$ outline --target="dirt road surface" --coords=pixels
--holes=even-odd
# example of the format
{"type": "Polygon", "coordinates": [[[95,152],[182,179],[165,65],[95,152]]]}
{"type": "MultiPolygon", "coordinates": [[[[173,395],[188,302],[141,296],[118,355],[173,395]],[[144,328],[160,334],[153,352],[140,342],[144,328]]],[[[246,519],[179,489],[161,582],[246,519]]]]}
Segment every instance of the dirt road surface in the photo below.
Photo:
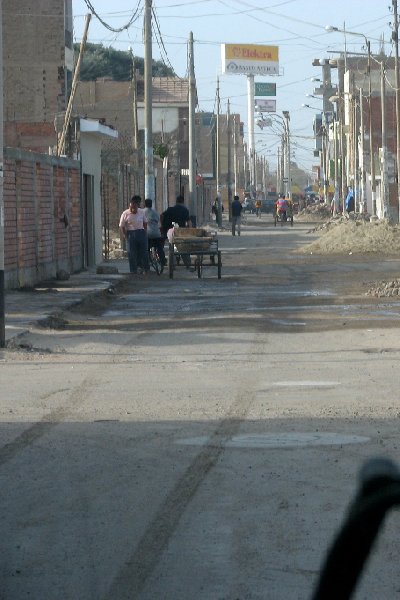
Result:
{"type": "MultiPolygon", "coordinates": [[[[218,235],[223,258],[222,279],[218,280],[215,268],[205,268],[201,279],[181,266],[170,280],[167,275],[129,278],[114,297],[101,296],[64,315],[63,329],[35,328],[20,341],[25,348],[1,352],[1,437],[0,460],[2,532],[0,597],[4,599],[133,600],[295,600],[310,598],[325,554],[355,492],[361,465],[370,457],[385,456],[400,464],[398,387],[400,298],[374,298],[365,294],[371,282],[399,276],[399,256],[322,256],[298,254],[291,252],[318,237],[306,223],[274,228],[270,219],[248,218],[241,237],[232,237],[228,230],[218,235]]],[[[398,514],[390,513],[354,598],[400,598],[400,524],[398,514]]]]}

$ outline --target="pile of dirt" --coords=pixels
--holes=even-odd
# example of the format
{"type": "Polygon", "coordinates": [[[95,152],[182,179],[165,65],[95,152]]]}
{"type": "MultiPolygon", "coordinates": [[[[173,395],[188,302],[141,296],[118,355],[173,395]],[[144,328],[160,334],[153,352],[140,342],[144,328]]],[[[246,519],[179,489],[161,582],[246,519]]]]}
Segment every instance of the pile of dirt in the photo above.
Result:
{"type": "Polygon", "coordinates": [[[330,209],[328,205],[320,203],[317,204],[309,205],[298,213],[296,216],[296,220],[301,221],[325,221],[331,217],[330,209]]]}
{"type": "Polygon", "coordinates": [[[385,255],[400,254],[400,227],[397,225],[392,225],[386,220],[375,220],[371,222],[367,221],[363,217],[350,219],[345,217],[340,217],[329,221],[322,226],[313,230],[313,232],[320,230],[322,233],[321,237],[313,242],[300,248],[295,252],[309,254],[364,254],[379,253],[385,255]]]}
{"type": "Polygon", "coordinates": [[[385,297],[400,296],[400,279],[396,279],[394,280],[386,281],[382,281],[376,284],[374,284],[367,290],[366,295],[377,297],[385,297]]]}

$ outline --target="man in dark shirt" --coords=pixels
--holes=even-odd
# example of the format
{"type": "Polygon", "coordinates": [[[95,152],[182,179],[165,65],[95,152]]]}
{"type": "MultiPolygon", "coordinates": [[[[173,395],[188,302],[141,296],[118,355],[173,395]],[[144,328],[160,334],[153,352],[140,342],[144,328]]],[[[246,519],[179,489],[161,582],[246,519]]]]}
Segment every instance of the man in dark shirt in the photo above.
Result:
{"type": "Polygon", "coordinates": [[[234,237],[237,229],[238,236],[240,236],[241,230],[241,214],[243,207],[239,199],[239,196],[235,195],[231,205],[232,225],[232,234],[234,237]]]}
{"type": "MultiPolygon", "coordinates": [[[[160,215],[161,228],[161,232],[166,240],[168,230],[172,228],[174,223],[184,228],[192,226],[188,209],[184,205],[184,198],[181,194],[177,196],[175,206],[169,207],[160,215]]],[[[190,254],[182,254],[181,256],[184,264],[188,269],[191,268],[191,261],[190,254]]]]}
{"type": "Polygon", "coordinates": [[[176,202],[175,206],[168,207],[160,216],[161,224],[161,230],[165,238],[168,230],[172,227],[172,223],[177,223],[181,227],[191,227],[191,224],[189,212],[186,206],[184,206],[184,197],[181,195],[177,195],[176,202]]]}

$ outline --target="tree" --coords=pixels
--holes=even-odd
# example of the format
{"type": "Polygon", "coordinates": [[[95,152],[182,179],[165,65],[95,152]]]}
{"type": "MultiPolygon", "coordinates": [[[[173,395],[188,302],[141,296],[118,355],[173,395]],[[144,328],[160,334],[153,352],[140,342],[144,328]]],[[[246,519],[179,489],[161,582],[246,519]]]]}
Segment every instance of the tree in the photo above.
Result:
{"type": "MultiPolygon", "coordinates": [[[[105,47],[101,44],[87,43],[81,64],[80,77],[81,81],[92,81],[98,78],[107,77],[111,78],[116,81],[130,81],[132,74],[132,60],[130,52],[117,50],[111,47],[105,47]]],[[[173,70],[160,61],[153,61],[152,66],[152,75],[161,77],[176,76],[173,70]]],[[[144,59],[140,57],[135,57],[135,65],[140,74],[144,75],[144,59]]],[[[75,52],[79,52],[79,44],[75,44],[74,47],[75,52]]]]}

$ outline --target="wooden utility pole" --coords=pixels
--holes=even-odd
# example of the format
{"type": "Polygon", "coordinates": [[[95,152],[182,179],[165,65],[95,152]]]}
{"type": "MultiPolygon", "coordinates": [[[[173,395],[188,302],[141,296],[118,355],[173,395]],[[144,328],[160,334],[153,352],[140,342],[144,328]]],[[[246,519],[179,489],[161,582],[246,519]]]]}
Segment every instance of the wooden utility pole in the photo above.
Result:
{"type": "Polygon", "coordinates": [[[85,16],[85,26],[77,62],[72,83],[70,95],[65,115],[63,127],[60,137],[58,141],[56,154],[61,157],[65,152],[65,146],[66,136],[70,122],[75,95],[79,80],[80,69],[86,44],[89,25],[91,19],[91,15],[90,13],[85,16]]]}
{"type": "Polygon", "coordinates": [[[234,117],[233,126],[233,138],[234,156],[233,160],[234,164],[234,195],[238,195],[238,146],[237,137],[236,124],[236,120],[234,117]]]}
{"type": "Polygon", "coordinates": [[[220,179],[220,125],[219,121],[220,111],[220,98],[219,83],[219,79],[217,76],[217,96],[216,101],[217,105],[216,126],[216,182],[217,204],[217,211],[216,216],[218,227],[222,227],[222,204],[221,200],[220,179]]]}
{"type": "Polygon", "coordinates": [[[231,172],[231,123],[230,106],[230,102],[228,98],[227,109],[227,169],[227,181],[228,201],[228,205],[229,221],[231,221],[232,215],[231,211],[232,195],[231,172]]]}
{"type": "Polygon", "coordinates": [[[383,215],[385,218],[389,217],[389,187],[388,182],[387,159],[387,140],[386,117],[386,101],[385,66],[383,60],[380,65],[381,75],[381,130],[382,138],[381,171],[381,202],[383,211],[383,215]]]}
{"type": "Polygon", "coordinates": [[[369,135],[370,157],[371,190],[372,204],[372,214],[376,217],[376,191],[375,168],[374,150],[373,141],[372,107],[372,92],[371,69],[371,56],[370,41],[366,40],[367,45],[368,59],[368,68],[367,66],[369,83],[368,92],[368,101],[369,123],[369,135]]]}
{"type": "Polygon", "coordinates": [[[195,140],[195,117],[196,95],[196,88],[194,66],[193,41],[193,32],[190,32],[188,57],[189,61],[188,69],[189,67],[189,213],[193,226],[197,226],[197,220],[198,216],[196,197],[196,163],[195,140]]]}
{"type": "Polygon", "coordinates": [[[394,17],[392,38],[394,42],[395,50],[395,90],[396,112],[396,140],[397,174],[397,185],[398,207],[398,217],[400,222],[400,88],[399,65],[398,25],[398,13],[397,0],[393,0],[393,13],[394,17]]]}
{"type": "Polygon", "coordinates": [[[145,197],[155,201],[155,185],[154,172],[153,149],[152,109],[152,35],[151,26],[152,0],[145,0],[144,27],[144,49],[145,53],[144,62],[144,107],[145,125],[144,134],[145,184],[145,197]]]}
{"type": "Polygon", "coordinates": [[[5,246],[4,241],[4,206],[3,183],[3,176],[4,172],[3,161],[3,147],[4,143],[3,136],[3,52],[2,19],[2,0],[0,0],[0,347],[5,348],[5,288],[4,265],[5,246]]]}

